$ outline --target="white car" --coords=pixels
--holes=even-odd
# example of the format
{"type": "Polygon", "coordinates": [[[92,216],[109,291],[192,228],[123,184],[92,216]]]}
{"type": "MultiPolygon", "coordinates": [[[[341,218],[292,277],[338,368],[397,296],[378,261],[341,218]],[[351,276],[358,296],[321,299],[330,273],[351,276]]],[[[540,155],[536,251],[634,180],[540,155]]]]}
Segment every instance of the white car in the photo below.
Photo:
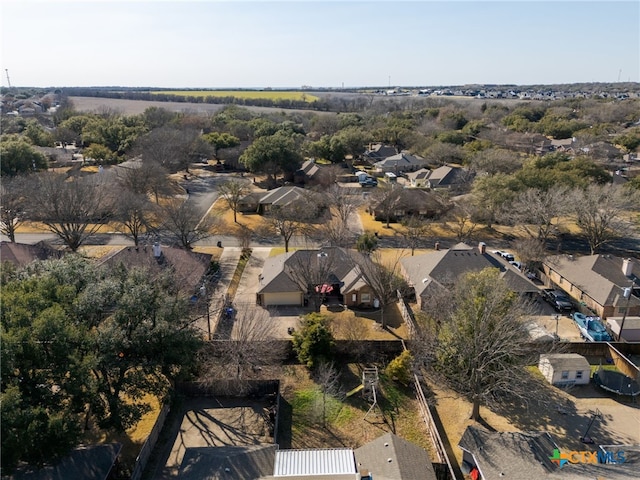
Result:
{"type": "Polygon", "coordinates": [[[522,266],[521,262],[517,261],[510,261],[509,263],[517,269],[517,270],[522,271],[522,266]]]}

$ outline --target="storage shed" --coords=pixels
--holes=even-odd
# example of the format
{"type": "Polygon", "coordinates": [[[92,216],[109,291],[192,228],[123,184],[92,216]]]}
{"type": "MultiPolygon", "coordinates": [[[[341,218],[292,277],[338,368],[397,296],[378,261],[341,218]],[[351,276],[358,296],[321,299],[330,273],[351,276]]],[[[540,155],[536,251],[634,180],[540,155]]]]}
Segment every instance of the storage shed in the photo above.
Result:
{"type": "Polygon", "coordinates": [[[541,354],[538,367],[545,378],[553,385],[559,386],[568,385],[581,385],[588,384],[590,380],[590,365],[586,358],[578,354],[569,353],[567,354],[541,354]]]}

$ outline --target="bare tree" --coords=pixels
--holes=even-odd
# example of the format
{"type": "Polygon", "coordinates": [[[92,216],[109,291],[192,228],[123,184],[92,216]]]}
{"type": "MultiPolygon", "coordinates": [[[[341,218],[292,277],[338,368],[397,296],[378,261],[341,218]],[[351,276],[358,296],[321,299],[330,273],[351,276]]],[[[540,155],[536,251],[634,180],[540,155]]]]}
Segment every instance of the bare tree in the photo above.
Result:
{"type": "Polygon", "coordinates": [[[281,362],[285,354],[284,344],[276,338],[276,324],[271,315],[276,313],[254,306],[248,306],[244,308],[239,308],[235,315],[231,339],[214,341],[205,361],[205,376],[204,381],[223,378],[236,380],[241,382],[258,374],[262,367],[281,362]]]}
{"type": "Polygon", "coordinates": [[[348,228],[351,217],[363,203],[362,197],[358,195],[349,194],[346,189],[334,184],[326,192],[327,200],[327,204],[330,208],[333,216],[337,218],[342,223],[343,227],[348,228]]]}
{"type": "Polygon", "coordinates": [[[202,140],[197,129],[193,128],[180,128],[167,125],[155,129],[143,136],[138,138],[134,147],[134,151],[142,156],[143,161],[152,163],[174,173],[182,169],[189,173],[189,164],[200,156],[206,155],[206,142],[202,140]]]}
{"type": "Polygon", "coordinates": [[[289,252],[289,244],[292,237],[298,233],[304,233],[310,222],[316,220],[318,211],[315,205],[311,202],[303,201],[294,202],[284,206],[272,206],[270,211],[265,218],[267,223],[281,236],[285,244],[285,252],[289,252]]]}
{"type": "Polygon", "coordinates": [[[578,189],[574,190],[571,196],[571,200],[576,221],[588,243],[592,254],[604,245],[630,231],[631,223],[623,218],[623,214],[631,209],[638,211],[638,195],[614,185],[590,185],[584,190],[578,189]]]}
{"type": "Polygon", "coordinates": [[[380,215],[386,223],[386,228],[389,228],[391,219],[394,216],[395,212],[401,201],[401,197],[402,189],[395,186],[388,188],[379,188],[374,195],[375,201],[375,212],[379,212],[380,215]]]}
{"type": "Polygon", "coordinates": [[[8,237],[10,241],[15,243],[15,235],[19,226],[26,220],[25,216],[26,196],[26,183],[24,177],[17,176],[3,178],[0,187],[0,232],[8,237]]]}
{"type": "Polygon", "coordinates": [[[72,251],[76,251],[89,237],[96,233],[105,222],[112,216],[113,208],[113,196],[109,194],[107,187],[102,181],[98,174],[91,177],[67,180],[65,175],[47,172],[31,178],[29,189],[29,217],[46,225],[48,229],[59,237],[72,251]]]}
{"type": "Polygon", "coordinates": [[[439,329],[427,333],[420,343],[426,346],[422,351],[422,359],[435,379],[468,398],[472,403],[471,419],[480,420],[480,406],[494,403],[519,401],[527,404],[536,394],[531,388],[531,378],[525,367],[531,360],[528,335],[524,322],[525,316],[528,312],[528,304],[508,289],[497,269],[491,268],[468,274],[459,280],[453,291],[441,291],[450,298],[448,302],[439,302],[442,308],[429,312],[436,318],[439,329]]]}
{"type": "Polygon", "coordinates": [[[237,213],[241,199],[249,193],[250,188],[247,182],[234,179],[232,180],[228,180],[222,183],[218,187],[218,191],[227,204],[229,208],[233,211],[234,223],[237,223],[237,213]]]}
{"type": "Polygon", "coordinates": [[[545,244],[552,235],[556,234],[563,218],[569,213],[570,201],[569,188],[560,186],[547,191],[536,189],[529,189],[523,192],[510,203],[507,208],[503,208],[499,216],[504,222],[519,226],[527,235],[545,244]]]}
{"type": "Polygon", "coordinates": [[[466,202],[457,202],[454,207],[454,208],[449,211],[442,226],[454,234],[457,242],[467,242],[473,239],[473,236],[480,227],[473,219],[474,217],[473,213],[474,207],[466,202]]]}
{"type": "Polygon", "coordinates": [[[202,218],[197,209],[193,208],[189,202],[185,202],[179,198],[173,198],[164,205],[161,212],[164,222],[161,226],[184,248],[190,250],[195,242],[208,238],[214,234],[219,224],[214,220],[209,217],[202,218]]]}
{"type": "Polygon", "coordinates": [[[123,189],[119,196],[115,211],[115,218],[118,222],[116,228],[134,241],[135,246],[138,246],[141,235],[149,232],[153,229],[151,221],[154,213],[153,205],[145,194],[138,194],[128,190],[123,189]]]}
{"type": "Polygon", "coordinates": [[[356,240],[356,236],[354,232],[348,228],[340,221],[334,217],[328,221],[315,226],[314,230],[311,234],[314,239],[319,243],[346,248],[353,246],[356,240]]]}
{"type": "Polygon", "coordinates": [[[166,169],[160,165],[149,161],[143,161],[139,160],[134,162],[130,162],[126,165],[120,165],[117,170],[118,182],[122,187],[136,194],[150,194],[154,195],[156,204],[159,204],[159,196],[168,196],[174,193],[175,186],[168,177],[168,173],[166,169]]]}
{"type": "Polygon", "coordinates": [[[399,266],[400,256],[396,255],[394,259],[384,261],[380,253],[376,251],[369,256],[363,256],[362,260],[359,264],[363,275],[379,303],[381,314],[381,325],[384,329],[386,325],[384,314],[385,307],[397,301],[397,291],[404,288],[405,283],[401,278],[399,272],[399,266]]]}
{"type": "Polygon", "coordinates": [[[329,363],[323,362],[318,365],[314,373],[314,379],[321,393],[321,415],[322,425],[325,429],[327,426],[327,416],[328,418],[327,405],[329,399],[338,397],[342,395],[340,380],[340,375],[333,363],[329,363]]]}
{"type": "Polygon", "coordinates": [[[405,229],[403,236],[407,245],[411,250],[411,255],[413,256],[416,248],[418,248],[424,241],[425,237],[430,230],[430,226],[424,219],[417,216],[411,216],[402,220],[401,224],[405,229]]]}
{"type": "Polygon", "coordinates": [[[525,270],[532,270],[537,265],[539,265],[543,262],[547,255],[547,251],[543,242],[535,238],[524,238],[516,240],[513,244],[513,247],[519,258],[525,270]]]}

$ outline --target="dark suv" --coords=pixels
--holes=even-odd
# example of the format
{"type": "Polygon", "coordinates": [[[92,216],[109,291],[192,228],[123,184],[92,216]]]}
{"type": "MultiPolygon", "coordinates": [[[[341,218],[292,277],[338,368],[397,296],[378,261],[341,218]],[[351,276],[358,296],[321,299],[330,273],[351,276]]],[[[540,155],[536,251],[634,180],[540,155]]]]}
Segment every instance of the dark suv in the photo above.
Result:
{"type": "Polygon", "coordinates": [[[542,293],[544,299],[548,302],[559,312],[570,312],[574,309],[571,301],[567,295],[563,292],[559,290],[549,289],[545,289],[542,293]]]}

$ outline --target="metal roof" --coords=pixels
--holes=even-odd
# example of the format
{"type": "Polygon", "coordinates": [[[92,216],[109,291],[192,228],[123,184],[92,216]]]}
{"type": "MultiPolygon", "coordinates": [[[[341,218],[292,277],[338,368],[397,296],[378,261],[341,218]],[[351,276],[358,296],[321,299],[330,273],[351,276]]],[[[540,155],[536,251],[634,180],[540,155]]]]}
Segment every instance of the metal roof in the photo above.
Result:
{"type": "Polygon", "coordinates": [[[274,472],[274,476],[327,475],[357,474],[353,449],[315,449],[313,450],[280,450],[276,452],[274,472]]]}

